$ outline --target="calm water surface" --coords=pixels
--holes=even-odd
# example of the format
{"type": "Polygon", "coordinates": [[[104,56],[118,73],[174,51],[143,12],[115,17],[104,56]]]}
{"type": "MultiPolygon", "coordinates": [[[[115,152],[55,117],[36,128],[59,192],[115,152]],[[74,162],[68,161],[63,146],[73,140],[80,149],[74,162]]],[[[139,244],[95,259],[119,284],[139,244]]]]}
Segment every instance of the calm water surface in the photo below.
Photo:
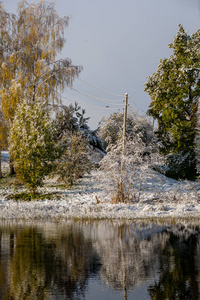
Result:
{"type": "Polygon", "coordinates": [[[174,299],[200,299],[200,226],[198,221],[191,222],[179,221],[175,224],[118,222],[104,221],[69,221],[61,224],[48,223],[42,224],[22,224],[0,223],[0,300],[30,299],[35,300],[45,299],[98,300],[107,299],[111,300],[126,299],[144,300],[149,299],[155,300],[174,299]]]}

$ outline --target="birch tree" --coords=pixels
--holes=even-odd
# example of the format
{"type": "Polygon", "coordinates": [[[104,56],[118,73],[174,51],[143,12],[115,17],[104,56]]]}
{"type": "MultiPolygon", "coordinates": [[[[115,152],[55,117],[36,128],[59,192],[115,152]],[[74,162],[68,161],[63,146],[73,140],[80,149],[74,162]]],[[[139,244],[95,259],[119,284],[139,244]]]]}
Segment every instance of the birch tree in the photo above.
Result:
{"type": "MultiPolygon", "coordinates": [[[[2,28],[6,33],[5,46],[3,38],[1,69],[2,76],[0,84],[1,106],[4,115],[10,119],[13,117],[17,103],[23,98],[27,98],[31,97],[34,100],[36,94],[43,101],[50,102],[59,101],[59,97],[56,92],[58,88],[62,92],[66,86],[71,86],[74,79],[81,71],[81,67],[72,65],[71,59],[56,59],[57,55],[62,51],[65,43],[64,30],[68,25],[69,17],[60,18],[54,7],[54,3],[47,3],[43,0],[36,4],[33,3],[29,4],[23,0],[18,3],[18,14],[14,16],[10,14],[6,14],[6,18],[7,24],[2,28]]],[[[0,14],[4,16],[5,12],[1,6],[0,14]]]]}
{"type": "Polygon", "coordinates": [[[72,85],[74,79],[81,71],[81,66],[74,66],[69,58],[61,59],[56,59],[58,54],[60,54],[65,44],[65,38],[64,33],[69,21],[69,17],[60,18],[56,11],[53,3],[48,3],[41,1],[35,4],[23,0],[18,3],[17,15],[7,13],[3,7],[3,4],[0,4],[0,63],[1,70],[0,75],[0,87],[1,109],[5,120],[12,123],[15,113],[17,105],[22,99],[31,99],[34,103],[36,95],[42,102],[51,103],[60,101],[57,91],[63,92],[64,88],[72,85]]]}

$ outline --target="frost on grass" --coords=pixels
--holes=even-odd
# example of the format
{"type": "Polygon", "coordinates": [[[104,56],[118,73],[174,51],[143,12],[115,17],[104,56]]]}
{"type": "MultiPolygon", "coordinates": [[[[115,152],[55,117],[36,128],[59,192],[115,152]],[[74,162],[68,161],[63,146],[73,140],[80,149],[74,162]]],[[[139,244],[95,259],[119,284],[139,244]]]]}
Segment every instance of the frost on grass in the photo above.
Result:
{"type": "Polygon", "coordinates": [[[166,178],[165,176],[150,169],[148,170],[148,178],[143,186],[139,202],[133,203],[123,203],[111,204],[112,192],[112,181],[105,178],[103,171],[93,171],[88,175],[79,180],[77,184],[72,189],[65,189],[53,186],[55,182],[51,179],[51,182],[46,181],[44,187],[40,189],[40,192],[47,193],[59,193],[60,198],[51,200],[45,199],[41,201],[37,200],[29,202],[15,201],[9,199],[9,194],[13,193],[14,189],[10,187],[5,189],[0,188],[0,219],[49,220],[58,220],[72,218],[103,218],[124,219],[168,217],[198,217],[200,214],[200,210],[198,184],[191,182],[181,181],[179,182],[175,180],[166,178]]]}

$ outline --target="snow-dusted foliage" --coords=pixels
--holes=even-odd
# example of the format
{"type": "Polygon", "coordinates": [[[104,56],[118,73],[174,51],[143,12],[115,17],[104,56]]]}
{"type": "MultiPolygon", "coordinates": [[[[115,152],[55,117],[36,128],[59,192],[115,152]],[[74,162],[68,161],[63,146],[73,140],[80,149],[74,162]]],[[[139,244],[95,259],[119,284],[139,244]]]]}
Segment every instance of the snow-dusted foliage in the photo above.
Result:
{"type": "Polygon", "coordinates": [[[85,110],[80,107],[76,102],[75,105],[63,106],[57,110],[56,118],[56,122],[58,130],[59,138],[69,136],[69,138],[71,134],[77,133],[81,134],[83,139],[86,140],[88,145],[92,147],[92,149],[98,149],[101,151],[105,152],[105,150],[103,146],[103,143],[98,134],[97,130],[91,130],[87,123],[90,118],[89,117],[85,117],[85,110]]]}
{"type": "Polygon", "coordinates": [[[197,120],[196,131],[195,140],[195,144],[196,148],[195,146],[196,162],[196,167],[198,175],[200,175],[200,99],[199,97],[197,104],[197,120]]]}
{"type": "Polygon", "coordinates": [[[104,154],[105,154],[105,150],[103,145],[103,141],[101,139],[98,134],[98,129],[94,130],[92,130],[86,125],[80,129],[80,131],[84,139],[86,139],[90,147],[92,147],[92,149],[97,149],[104,154]]]}
{"type": "MultiPolygon", "coordinates": [[[[107,118],[103,118],[100,123],[98,131],[101,139],[102,139],[106,147],[108,146],[108,151],[110,145],[114,145],[115,144],[122,138],[123,130],[124,114],[120,112],[112,114],[107,118]]],[[[147,145],[152,143],[153,139],[155,139],[154,133],[153,131],[153,127],[146,118],[141,116],[137,116],[135,112],[131,109],[130,108],[130,112],[127,116],[126,125],[126,136],[130,139],[134,139],[135,136],[139,133],[141,140],[147,145]]]]}
{"type": "Polygon", "coordinates": [[[82,68],[78,66],[73,65],[69,58],[61,59],[56,59],[57,55],[60,54],[65,44],[65,38],[64,33],[69,21],[69,17],[60,17],[55,9],[55,2],[47,3],[43,0],[36,3],[24,1],[23,0],[18,3],[17,15],[7,13],[0,3],[0,35],[1,39],[0,44],[1,48],[0,59],[1,70],[0,91],[2,103],[2,107],[4,114],[8,119],[12,118],[17,104],[23,99],[32,97],[36,94],[45,101],[52,102],[59,101],[60,98],[57,92],[58,88],[63,91],[66,86],[71,86],[74,79],[80,72],[82,68]]]}
{"type": "Polygon", "coordinates": [[[112,178],[113,182],[112,188],[113,192],[113,202],[120,202],[139,201],[143,183],[147,180],[148,176],[148,168],[154,164],[156,159],[159,160],[158,148],[155,152],[155,147],[150,145],[146,146],[141,137],[141,133],[135,135],[134,139],[128,139],[126,142],[124,155],[122,151],[123,146],[121,141],[119,141],[114,145],[110,146],[109,150],[107,154],[102,160],[100,164],[101,169],[105,171],[105,175],[103,176],[108,176],[109,179],[112,178]]]}
{"type": "Polygon", "coordinates": [[[147,174],[147,169],[151,166],[155,166],[160,160],[157,141],[154,135],[153,128],[146,118],[142,117],[137,117],[133,111],[127,118],[127,127],[125,148],[123,152],[122,137],[122,127],[123,115],[120,113],[111,115],[110,117],[106,119],[104,125],[100,129],[100,136],[104,136],[105,143],[108,143],[107,149],[107,154],[101,162],[101,169],[105,170],[107,176],[113,178],[113,199],[117,202],[123,202],[139,200],[142,184],[147,174]]]}
{"type": "MultiPolygon", "coordinates": [[[[124,118],[123,113],[118,112],[118,113],[111,114],[109,117],[103,117],[100,123],[99,124],[99,129],[98,129],[100,137],[104,142],[106,148],[109,145],[114,144],[122,137],[123,127],[123,120],[124,118]]],[[[129,121],[129,116],[127,119],[127,124],[129,121]]]]}
{"type": "Polygon", "coordinates": [[[56,174],[58,175],[58,179],[68,185],[72,185],[74,182],[76,180],[84,175],[84,173],[89,172],[91,169],[91,164],[88,158],[87,151],[87,144],[86,140],[82,139],[82,137],[80,133],[75,133],[77,134],[71,134],[69,139],[67,148],[66,149],[61,157],[58,161],[57,163],[56,174]]]}
{"type": "Polygon", "coordinates": [[[59,155],[60,148],[56,142],[56,131],[52,124],[50,116],[50,112],[47,105],[41,102],[39,98],[34,101],[23,100],[17,107],[16,112],[10,129],[9,140],[9,149],[11,158],[14,160],[17,176],[29,189],[34,194],[38,186],[42,186],[44,178],[47,175],[53,170],[55,160],[59,155]]]}
{"type": "MultiPolygon", "coordinates": [[[[2,3],[0,3],[0,65],[1,69],[0,76],[0,87],[1,109],[4,118],[8,123],[13,120],[18,103],[25,98],[34,101],[36,97],[49,104],[61,103],[61,97],[58,91],[63,92],[66,87],[71,87],[74,80],[82,70],[82,66],[74,66],[69,58],[56,58],[61,52],[65,44],[65,30],[69,22],[69,17],[60,17],[55,9],[55,3],[52,2],[48,3],[42,0],[36,3],[21,0],[18,4],[17,15],[8,13],[4,8],[2,3]]],[[[11,163],[10,174],[15,173],[11,163]]]]}
{"type": "Polygon", "coordinates": [[[166,164],[164,167],[164,172],[166,176],[177,179],[181,178],[184,179],[193,179],[194,177],[193,172],[191,175],[189,171],[192,166],[193,166],[194,169],[195,161],[194,151],[189,151],[185,153],[184,151],[179,152],[181,153],[176,153],[170,154],[166,156],[166,164]]]}
{"type": "Polygon", "coordinates": [[[88,129],[87,123],[90,118],[89,117],[85,117],[85,110],[80,107],[76,101],[74,105],[70,104],[69,106],[62,105],[57,107],[56,118],[56,124],[59,138],[63,138],[61,137],[67,135],[78,132],[83,127],[87,127],[88,129]]]}
{"type": "Polygon", "coordinates": [[[156,72],[149,76],[148,80],[145,84],[145,90],[151,98],[151,102],[149,107],[148,114],[158,121],[157,137],[162,144],[161,152],[165,155],[170,155],[167,163],[169,171],[167,175],[175,178],[190,179],[194,179],[196,175],[195,156],[195,136],[197,100],[200,94],[200,30],[190,36],[181,24],[173,41],[169,46],[174,53],[168,58],[161,59],[156,72]],[[189,157],[189,159],[184,158],[189,157]]]}

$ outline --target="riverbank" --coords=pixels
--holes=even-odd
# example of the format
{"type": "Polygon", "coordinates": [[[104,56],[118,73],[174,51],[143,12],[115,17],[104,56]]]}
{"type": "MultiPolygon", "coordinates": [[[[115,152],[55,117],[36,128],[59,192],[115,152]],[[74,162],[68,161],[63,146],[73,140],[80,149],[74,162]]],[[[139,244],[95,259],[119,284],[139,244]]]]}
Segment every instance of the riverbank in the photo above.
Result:
{"type": "MultiPolygon", "coordinates": [[[[187,218],[200,217],[200,199],[199,182],[179,181],[167,178],[163,175],[149,169],[148,177],[140,192],[140,198],[132,203],[111,204],[112,194],[111,183],[104,179],[104,174],[99,171],[93,171],[88,175],[78,181],[72,188],[68,189],[61,187],[55,184],[54,180],[47,181],[44,187],[40,189],[40,192],[54,195],[53,199],[49,199],[29,201],[18,201],[10,199],[10,195],[16,191],[16,188],[10,187],[0,187],[0,220],[58,220],[70,218],[76,218],[83,219],[87,218],[104,219],[123,219],[160,218],[180,218],[185,217],[187,218]]],[[[18,188],[18,192],[22,192],[24,188],[18,188]]]]}

